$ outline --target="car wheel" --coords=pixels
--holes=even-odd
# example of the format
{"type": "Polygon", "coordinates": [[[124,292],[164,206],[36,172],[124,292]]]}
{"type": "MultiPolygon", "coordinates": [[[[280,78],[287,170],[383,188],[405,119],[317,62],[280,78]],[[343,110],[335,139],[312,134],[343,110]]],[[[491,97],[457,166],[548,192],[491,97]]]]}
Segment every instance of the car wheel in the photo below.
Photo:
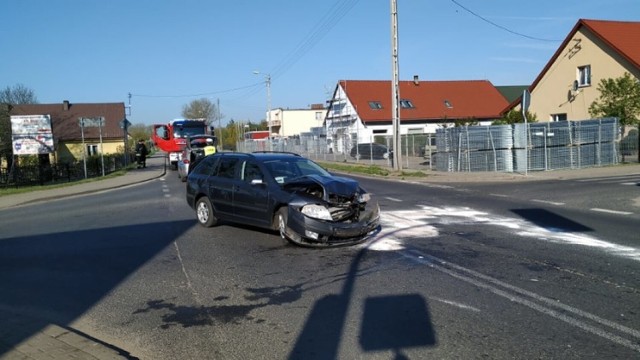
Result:
{"type": "Polygon", "coordinates": [[[206,197],[201,197],[196,204],[196,213],[198,221],[202,226],[207,227],[211,227],[217,224],[217,218],[214,216],[210,200],[206,197]]]}
{"type": "Polygon", "coordinates": [[[278,210],[277,214],[278,228],[280,235],[283,240],[288,240],[288,236],[287,238],[286,233],[287,222],[288,218],[287,207],[283,207],[278,210]]]}

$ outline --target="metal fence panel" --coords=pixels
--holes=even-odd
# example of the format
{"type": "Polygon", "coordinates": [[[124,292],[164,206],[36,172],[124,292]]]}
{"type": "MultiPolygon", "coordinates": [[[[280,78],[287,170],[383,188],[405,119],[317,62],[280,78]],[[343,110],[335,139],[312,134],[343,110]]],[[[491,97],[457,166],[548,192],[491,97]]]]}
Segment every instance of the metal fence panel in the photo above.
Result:
{"type": "MultiPolygon", "coordinates": [[[[622,134],[617,118],[539,123],[487,126],[454,127],[438,129],[435,134],[406,134],[401,136],[400,150],[404,169],[447,171],[483,171],[514,172],[539,171],[559,169],[571,169],[616,164],[621,161],[638,161],[638,131],[633,129],[622,134]]],[[[393,167],[392,158],[386,159],[353,158],[350,153],[357,144],[357,134],[327,140],[323,137],[302,135],[298,137],[272,142],[273,150],[293,152],[320,161],[350,162],[385,167],[393,167]]],[[[250,141],[237,143],[238,150],[248,152],[269,150],[268,142],[250,141]]],[[[391,134],[383,134],[364,139],[360,136],[360,142],[367,144],[381,144],[392,150],[393,146],[391,134]]]]}

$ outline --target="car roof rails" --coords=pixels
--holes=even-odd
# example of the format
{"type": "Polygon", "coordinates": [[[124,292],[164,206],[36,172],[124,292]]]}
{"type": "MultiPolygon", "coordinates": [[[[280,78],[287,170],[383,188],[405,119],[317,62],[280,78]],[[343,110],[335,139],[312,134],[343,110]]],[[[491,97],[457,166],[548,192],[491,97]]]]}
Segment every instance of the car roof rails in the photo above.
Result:
{"type": "Polygon", "coordinates": [[[252,154],[281,154],[292,155],[296,156],[301,157],[301,155],[297,153],[292,152],[276,151],[262,150],[260,151],[253,151],[252,154]]]}

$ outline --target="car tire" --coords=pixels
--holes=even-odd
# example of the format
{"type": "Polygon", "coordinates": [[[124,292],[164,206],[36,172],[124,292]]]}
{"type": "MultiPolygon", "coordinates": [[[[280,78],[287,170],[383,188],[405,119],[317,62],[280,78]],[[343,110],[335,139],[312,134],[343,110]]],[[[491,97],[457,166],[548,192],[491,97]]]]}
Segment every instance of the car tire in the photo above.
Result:
{"type": "Polygon", "coordinates": [[[211,227],[217,224],[217,219],[213,213],[213,211],[210,200],[206,196],[200,198],[197,202],[195,207],[197,220],[202,226],[207,227],[211,227]]]}
{"type": "Polygon", "coordinates": [[[286,230],[288,218],[287,207],[282,207],[276,212],[277,228],[278,230],[281,238],[286,241],[290,241],[286,235],[286,230]]]}

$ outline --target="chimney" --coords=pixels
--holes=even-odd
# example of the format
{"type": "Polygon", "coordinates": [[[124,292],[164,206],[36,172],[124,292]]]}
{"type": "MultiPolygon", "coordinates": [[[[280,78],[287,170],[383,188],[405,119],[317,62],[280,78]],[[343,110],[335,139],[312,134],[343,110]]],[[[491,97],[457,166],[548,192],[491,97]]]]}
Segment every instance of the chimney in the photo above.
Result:
{"type": "Polygon", "coordinates": [[[63,109],[64,111],[68,111],[70,107],[70,104],[68,100],[64,100],[63,103],[63,109]]]}
{"type": "Polygon", "coordinates": [[[419,84],[419,79],[418,75],[414,75],[413,78],[413,82],[415,86],[418,86],[419,84]]]}

